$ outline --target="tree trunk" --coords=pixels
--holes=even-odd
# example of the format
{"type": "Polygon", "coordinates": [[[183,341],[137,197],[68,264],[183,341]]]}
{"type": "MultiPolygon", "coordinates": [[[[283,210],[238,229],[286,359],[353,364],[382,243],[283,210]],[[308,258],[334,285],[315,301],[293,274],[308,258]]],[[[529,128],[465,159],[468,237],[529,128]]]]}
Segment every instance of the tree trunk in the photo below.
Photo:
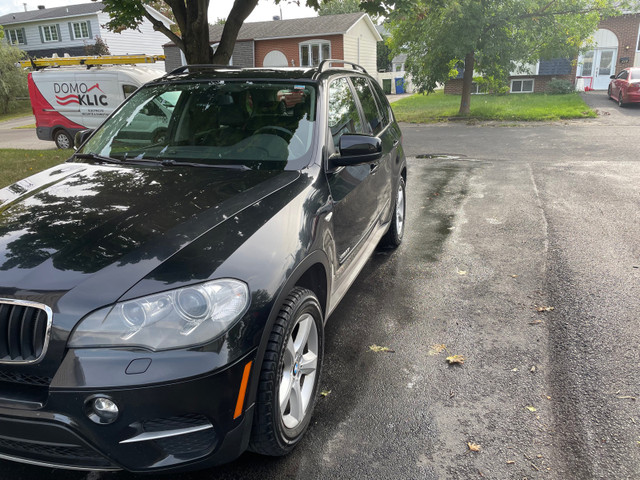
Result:
{"type": "Polygon", "coordinates": [[[463,78],[463,83],[461,101],[459,112],[462,115],[470,115],[470,107],[471,89],[473,81],[474,65],[475,58],[474,57],[474,51],[465,54],[465,62],[463,78]]]}
{"type": "Polygon", "coordinates": [[[212,63],[225,65],[228,64],[233,52],[234,46],[240,29],[245,20],[254,9],[259,0],[235,0],[234,4],[229,14],[225,23],[220,41],[215,53],[212,58],[212,63]]]}

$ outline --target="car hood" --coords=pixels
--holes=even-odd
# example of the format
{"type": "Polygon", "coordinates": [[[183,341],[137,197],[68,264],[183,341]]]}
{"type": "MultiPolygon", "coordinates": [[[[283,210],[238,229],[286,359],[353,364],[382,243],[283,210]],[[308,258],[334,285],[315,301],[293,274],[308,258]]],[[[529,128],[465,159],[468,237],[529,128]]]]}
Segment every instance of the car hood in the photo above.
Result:
{"type": "Polygon", "coordinates": [[[0,190],[0,296],[30,296],[30,292],[57,292],[59,297],[84,283],[81,296],[87,300],[87,308],[113,302],[149,272],[204,233],[230,218],[240,211],[294,181],[300,174],[290,171],[246,171],[210,168],[109,165],[66,163],[33,176],[0,190]]]}

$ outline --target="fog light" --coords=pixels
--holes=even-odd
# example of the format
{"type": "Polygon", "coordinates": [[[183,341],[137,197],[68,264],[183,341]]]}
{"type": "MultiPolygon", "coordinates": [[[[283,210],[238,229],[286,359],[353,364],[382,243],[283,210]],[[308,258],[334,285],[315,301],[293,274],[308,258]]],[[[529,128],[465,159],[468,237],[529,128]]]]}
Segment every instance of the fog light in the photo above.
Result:
{"type": "Polygon", "coordinates": [[[119,414],[119,409],[116,403],[110,398],[102,396],[98,396],[89,400],[87,403],[87,414],[90,419],[96,423],[103,424],[109,424],[115,421],[119,414]]]}

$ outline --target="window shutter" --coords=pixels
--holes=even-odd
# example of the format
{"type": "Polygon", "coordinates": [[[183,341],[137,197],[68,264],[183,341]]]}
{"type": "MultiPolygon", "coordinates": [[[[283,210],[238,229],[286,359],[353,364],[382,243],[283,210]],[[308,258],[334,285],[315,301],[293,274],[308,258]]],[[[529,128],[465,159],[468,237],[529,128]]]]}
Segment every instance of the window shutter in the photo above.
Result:
{"type": "Polygon", "coordinates": [[[88,35],[89,39],[91,39],[93,38],[91,26],[91,21],[86,21],[87,25],[88,35]]]}
{"type": "Polygon", "coordinates": [[[58,24],[56,24],[56,28],[58,36],[58,41],[61,42],[62,40],[60,25],[58,24]]]}
{"type": "Polygon", "coordinates": [[[22,30],[22,34],[24,45],[27,45],[27,39],[26,35],[25,28],[20,29],[22,30]]]}
{"type": "Polygon", "coordinates": [[[73,32],[73,26],[71,22],[68,23],[70,39],[73,40],[75,39],[73,32]]]}
{"type": "Polygon", "coordinates": [[[38,26],[38,28],[42,44],[43,43],[45,43],[44,37],[43,30],[42,26],[38,26]]]}

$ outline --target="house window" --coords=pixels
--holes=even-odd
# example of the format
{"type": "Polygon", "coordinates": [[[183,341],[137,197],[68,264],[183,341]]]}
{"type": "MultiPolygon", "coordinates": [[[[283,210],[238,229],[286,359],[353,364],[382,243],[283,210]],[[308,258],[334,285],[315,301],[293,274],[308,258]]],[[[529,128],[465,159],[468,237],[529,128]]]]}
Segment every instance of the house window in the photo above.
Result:
{"type": "Polygon", "coordinates": [[[329,41],[318,40],[316,41],[304,42],[300,44],[300,66],[318,66],[321,61],[331,58],[331,45],[329,41]]]}
{"type": "Polygon", "coordinates": [[[46,25],[40,27],[43,42],[48,42],[59,41],[59,37],[58,32],[57,25],[46,25]]]}
{"type": "Polygon", "coordinates": [[[24,32],[24,29],[10,29],[5,31],[10,44],[15,45],[19,45],[26,44],[24,32]]]}
{"type": "Polygon", "coordinates": [[[73,36],[74,39],[83,39],[90,38],[90,31],[89,26],[87,20],[82,22],[74,22],[71,24],[73,36]]]}
{"type": "Polygon", "coordinates": [[[404,71],[404,63],[398,63],[400,64],[395,64],[395,72],[400,72],[404,71]]]}
{"type": "Polygon", "coordinates": [[[582,76],[588,77],[592,76],[593,68],[593,63],[595,51],[591,50],[584,54],[582,61],[582,76]]]}
{"type": "Polygon", "coordinates": [[[473,82],[471,88],[471,94],[486,94],[487,92],[487,85],[481,85],[476,82],[473,82]]]}
{"type": "Polygon", "coordinates": [[[511,80],[511,93],[532,93],[534,90],[534,79],[521,79],[517,80],[511,80]]]}

